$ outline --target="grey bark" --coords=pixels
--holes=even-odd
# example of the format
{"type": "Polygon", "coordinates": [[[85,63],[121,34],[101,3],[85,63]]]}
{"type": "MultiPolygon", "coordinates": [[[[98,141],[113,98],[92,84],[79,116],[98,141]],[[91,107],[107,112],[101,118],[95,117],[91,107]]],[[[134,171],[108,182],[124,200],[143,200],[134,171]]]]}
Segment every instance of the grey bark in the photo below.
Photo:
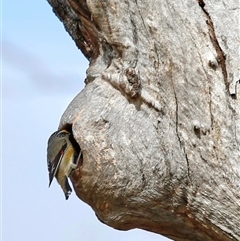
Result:
{"type": "Polygon", "coordinates": [[[91,206],[100,220],[110,226],[124,230],[140,228],[161,234],[175,240],[240,240],[240,90],[235,84],[240,77],[239,36],[239,1],[214,0],[206,2],[189,0],[171,1],[143,0],[139,1],[57,0],[48,0],[56,14],[62,22],[78,47],[89,60],[90,64],[87,71],[86,86],[69,105],[61,119],[59,128],[65,128],[67,124],[71,124],[73,133],[83,152],[83,163],[73,174],[71,178],[77,196],[91,206]]]}

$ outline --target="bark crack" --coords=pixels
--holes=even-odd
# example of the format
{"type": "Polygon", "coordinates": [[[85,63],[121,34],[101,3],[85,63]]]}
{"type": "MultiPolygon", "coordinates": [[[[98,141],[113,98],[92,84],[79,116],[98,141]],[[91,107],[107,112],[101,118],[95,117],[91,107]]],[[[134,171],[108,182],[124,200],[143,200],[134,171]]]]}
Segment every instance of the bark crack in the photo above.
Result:
{"type": "Polygon", "coordinates": [[[206,23],[207,23],[209,31],[209,36],[213,45],[213,46],[215,49],[218,57],[218,61],[221,67],[225,85],[226,87],[226,91],[230,94],[229,88],[229,84],[227,74],[226,61],[225,63],[226,57],[224,52],[221,48],[216,35],[214,25],[211,17],[207,10],[205,8],[205,4],[203,0],[197,0],[199,4],[207,19],[206,23]]]}
{"type": "Polygon", "coordinates": [[[178,101],[175,89],[173,86],[174,95],[176,106],[176,133],[179,143],[180,147],[182,150],[186,160],[187,168],[187,176],[190,184],[191,183],[192,183],[190,175],[190,166],[188,156],[186,152],[186,150],[184,144],[181,139],[180,137],[179,128],[178,130],[179,122],[178,118],[179,112],[178,101]]]}
{"type": "Polygon", "coordinates": [[[214,119],[212,111],[212,98],[211,87],[209,87],[209,96],[210,94],[209,103],[209,108],[211,120],[211,128],[213,131],[213,125],[214,119]]]}
{"type": "Polygon", "coordinates": [[[139,7],[138,4],[137,0],[135,0],[136,5],[141,19],[144,27],[145,28],[148,35],[149,37],[150,35],[148,29],[146,26],[144,18],[143,18],[139,7]]]}

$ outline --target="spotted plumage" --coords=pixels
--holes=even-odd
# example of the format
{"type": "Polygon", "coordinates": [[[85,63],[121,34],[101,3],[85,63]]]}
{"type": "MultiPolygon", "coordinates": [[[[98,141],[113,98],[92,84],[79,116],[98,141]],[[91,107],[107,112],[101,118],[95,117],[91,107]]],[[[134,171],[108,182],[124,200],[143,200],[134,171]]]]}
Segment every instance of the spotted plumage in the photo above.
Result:
{"type": "Polygon", "coordinates": [[[49,175],[49,188],[51,184],[54,177],[56,178],[63,191],[65,195],[66,200],[68,199],[72,191],[72,190],[68,182],[68,178],[72,171],[77,167],[79,160],[81,156],[81,151],[79,147],[77,148],[80,150],[76,150],[76,140],[75,143],[71,133],[65,130],[60,130],[53,133],[50,137],[48,141],[47,154],[47,160],[49,175]]]}

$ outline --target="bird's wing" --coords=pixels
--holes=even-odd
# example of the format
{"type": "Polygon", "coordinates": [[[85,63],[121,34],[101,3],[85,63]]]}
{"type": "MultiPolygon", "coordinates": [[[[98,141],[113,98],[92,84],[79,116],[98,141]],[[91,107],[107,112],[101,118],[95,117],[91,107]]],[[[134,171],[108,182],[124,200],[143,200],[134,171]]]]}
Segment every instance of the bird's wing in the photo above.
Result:
{"type": "Polygon", "coordinates": [[[57,172],[63,156],[65,151],[67,147],[67,142],[64,140],[57,141],[59,142],[56,142],[52,141],[51,145],[48,146],[47,157],[48,168],[49,174],[49,187],[51,184],[53,179],[57,172]],[[51,153],[50,151],[51,149],[51,153]]]}

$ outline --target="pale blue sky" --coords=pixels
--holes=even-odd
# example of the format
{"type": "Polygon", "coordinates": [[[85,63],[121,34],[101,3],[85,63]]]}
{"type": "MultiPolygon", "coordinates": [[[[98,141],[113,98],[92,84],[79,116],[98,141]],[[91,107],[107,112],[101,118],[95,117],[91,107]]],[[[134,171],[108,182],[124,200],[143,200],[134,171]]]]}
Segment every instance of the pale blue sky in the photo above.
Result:
{"type": "Polygon", "coordinates": [[[159,235],[140,230],[125,231],[117,231],[99,222],[91,208],[76,197],[74,192],[67,201],[55,180],[49,190],[48,185],[48,177],[46,159],[46,143],[51,133],[57,129],[62,114],[70,102],[84,86],[83,82],[88,63],[64,28],[62,24],[53,13],[49,4],[44,0],[39,1],[27,0],[3,0],[2,5],[2,105],[2,219],[2,241],[9,241],[23,240],[28,241],[109,241],[144,241],[148,240],[155,241],[162,241],[167,240],[159,235]]]}

